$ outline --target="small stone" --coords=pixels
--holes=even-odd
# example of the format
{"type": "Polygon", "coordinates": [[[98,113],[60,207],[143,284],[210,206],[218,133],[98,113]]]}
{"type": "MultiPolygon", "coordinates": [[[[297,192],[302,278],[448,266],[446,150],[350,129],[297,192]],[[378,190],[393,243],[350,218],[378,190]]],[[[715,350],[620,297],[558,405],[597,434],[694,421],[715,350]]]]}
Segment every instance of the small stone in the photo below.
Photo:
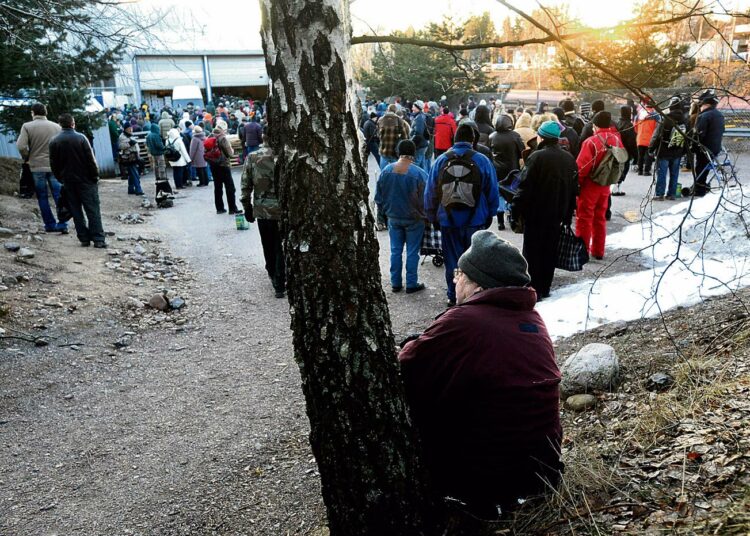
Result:
{"type": "Polygon", "coordinates": [[[127,302],[128,307],[135,309],[140,309],[144,307],[145,307],[145,303],[138,299],[133,297],[128,297],[127,302]]]}
{"type": "Polygon", "coordinates": [[[568,410],[579,412],[596,406],[597,402],[596,397],[590,394],[579,394],[568,397],[565,402],[565,406],[568,410]]]}
{"type": "Polygon", "coordinates": [[[7,242],[4,244],[4,248],[8,251],[13,252],[18,252],[21,247],[21,245],[17,242],[7,242]]]}
{"type": "Polygon", "coordinates": [[[40,339],[35,339],[34,343],[36,347],[44,347],[49,345],[49,343],[47,340],[39,338],[40,339]]]}
{"type": "Polygon", "coordinates": [[[609,338],[623,334],[628,330],[628,326],[627,322],[623,321],[617,321],[604,325],[601,331],[601,336],[604,338],[609,338]]]}
{"type": "Polygon", "coordinates": [[[0,335],[4,335],[6,332],[6,330],[2,328],[0,328],[0,335]]]}
{"type": "Polygon", "coordinates": [[[58,298],[54,297],[50,297],[43,301],[43,305],[50,307],[55,307],[62,308],[63,304],[60,302],[58,298]]]}
{"type": "Polygon", "coordinates": [[[149,306],[153,308],[161,311],[165,311],[169,308],[169,304],[166,299],[162,294],[155,294],[149,301],[149,306]]]}
{"type": "Polygon", "coordinates": [[[130,345],[131,341],[130,337],[126,336],[123,336],[114,342],[113,345],[117,348],[124,348],[130,345]]]}
{"type": "Polygon", "coordinates": [[[74,395],[72,394],[68,394],[63,397],[66,400],[70,400],[74,398],[74,395]]]}
{"type": "Polygon", "coordinates": [[[0,236],[9,237],[15,236],[15,232],[10,229],[4,227],[0,227],[0,236]]]}
{"type": "Polygon", "coordinates": [[[8,291],[9,289],[10,288],[4,285],[0,285],[0,291],[8,291]]]}
{"type": "Polygon", "coordinates": [[[134,253],[138,255],[144,255],[148,252],[147,251],[142,245],[138,244],[136,244],[133,249],[133,253],[134,253]]]}
{"type": "Polygon", "coordinates": [[[25,259],[29,259],[34,257],[35,255],[34,251],[29,248],[21,247],[17,254],[17,258],[25,259]]]}
{"type": "Polygon", "coordinates": [[[18,284],[18,279],[14,276],[3,276],[2,279],[2,283],[5,285],[10,287],[18,284]]]}
{"type": "Polygon", "coordinates": [[[659,392],[668,390],[674,383],[674,378],[668,374],[663,372],[659,372],[650,376],[647,380],[646,385],[646,389],[650,391],[654,391],[659,392]]]}
{"type": "Polygon", "coordinates": [[[183,318],[181,318],[175,321],[175,323],[176,325],[181,326],[187,323],[187,319],[183,318]]]}
{"type": "Polygon", "coordinates": [[[182,308],[185,304],[185,300],[179,297],[176,297],[170,301],[170,307],[173,309],[178,310],[182,308]]]}

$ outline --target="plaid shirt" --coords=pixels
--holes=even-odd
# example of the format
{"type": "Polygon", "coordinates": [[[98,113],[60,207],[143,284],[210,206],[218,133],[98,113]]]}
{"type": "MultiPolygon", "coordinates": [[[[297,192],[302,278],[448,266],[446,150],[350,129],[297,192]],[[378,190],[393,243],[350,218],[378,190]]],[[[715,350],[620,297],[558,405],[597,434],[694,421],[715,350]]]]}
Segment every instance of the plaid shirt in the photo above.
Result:
{"type": "Polygon", "coordinates": [[[378,129],[380,141],[380,155],[391,157],[396,157],[396,146],[400,140],[409,138],[410,129],[408,124],[394,113],[388,112],[378,120],[378,129]]]}

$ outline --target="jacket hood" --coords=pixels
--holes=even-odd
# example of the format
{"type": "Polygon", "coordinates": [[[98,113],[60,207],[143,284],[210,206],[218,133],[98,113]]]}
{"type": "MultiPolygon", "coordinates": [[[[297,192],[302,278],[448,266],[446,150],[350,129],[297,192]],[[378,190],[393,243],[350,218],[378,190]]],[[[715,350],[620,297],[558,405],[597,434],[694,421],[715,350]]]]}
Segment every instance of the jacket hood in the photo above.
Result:
{"type": "Polygon", "coordinates": [[[496,118],[495,127],[496,131],[509,131],[513,129],[513,119],[506,114],[501,114],[496,118]]]}
{"type": "Polygon", "coordinates": [[[169,119],[171,118],[170,114],[166,111],[163,111],[161,114],[161,119],[169,119]]]}
{"type": "Polygon", "coordinates": [[[212,131],[212,135],[215,137],[217,137],[224,134],[224,130],[221,128],[217,126],[212,131]]]}
{"type": "Polygon", "coordinates": [[[196,132],[194,130],[193,135],[193,137],[196,138],[205,139],[205,135],[206,136],[204,131],[196,132]]]}
{"type": "Polygon", "coordinates": [[[520,127],[530,128],[531,124],[531,117],[528,113],[523,113],[518,119],[516,124],[516,128],[522,128],[520,127]]]}
{"type": "Polygon", "coordinates": [[[490,109],[485,105],[480,105],[476,107],[474,119],[477,124],[486,124],[491,126],[490,109]]]}
{"type": "Polygon", "coordinates": [[[160,135],[160,129],[158,125],[159,124],[154,124],[153,122],[150,127],[150,131],[153,135],[154,134],[160,135]]]}
{"type": "Polygon", "coordinates": [[[169,130],[168,135],[168,140],[173,141],[179,138],[180,138],[180,133],[178,129],[174,128],[169,130]]]}

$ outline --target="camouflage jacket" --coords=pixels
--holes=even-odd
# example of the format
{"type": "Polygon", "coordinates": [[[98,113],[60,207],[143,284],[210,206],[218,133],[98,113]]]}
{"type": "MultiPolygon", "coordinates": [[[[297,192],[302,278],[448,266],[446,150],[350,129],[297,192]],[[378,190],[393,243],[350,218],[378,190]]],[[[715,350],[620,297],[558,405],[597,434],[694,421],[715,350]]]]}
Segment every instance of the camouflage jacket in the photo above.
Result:
{"type": "Polygon", "coordinates": [[[275,171],[276,158],[271,149],[263,144],[257,151],[249,154],[245,162],[242,175],[240,200],[244,208],[246,215],[252,215],[256,218],[275,220],[280,219],[280,209],[275,171]]]}

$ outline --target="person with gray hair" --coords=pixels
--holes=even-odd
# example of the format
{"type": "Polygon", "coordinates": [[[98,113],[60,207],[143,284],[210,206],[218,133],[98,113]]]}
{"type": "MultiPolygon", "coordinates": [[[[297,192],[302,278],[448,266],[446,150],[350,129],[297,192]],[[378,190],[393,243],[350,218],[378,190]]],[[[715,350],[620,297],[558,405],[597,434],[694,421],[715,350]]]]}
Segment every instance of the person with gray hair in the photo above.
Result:
{"type": "Polygon", "coordinates": [[[496,518],[517,506],[520,500],[549,491],[558,483],[562,466],[559,452],[562,436],[559,412],[559,385],[561,377],[551,340],[541,316],[535,311],[536,293],[531,287],[526,261],[517,248],[489,231],[478,231],[473,235],[470,248],[460,257],[455,275],[457,305],[443,313],[420,335],[404,342],[399,357],[406,394],[412,417],[421,439],[428,471],[439,494],[461,500],[474,515],[484,518],[496,518]]]}
{"type": "Polygon", "coordinates": [[[28,163],[33,178],[38,204],[46,232],[59,232],[63,234],[68,234],[67,223],[57,221],[49,203],[49,193],[51,192],[56,205],[60,197],[61,185],[51,170],[49,154],[49,144],[52,139],[61,132],[61,126],[47,119],[47,111],[45,105],[41,103],[34,103],[31,108],[32,121],[23,124],[17,138],[16,145],[24,161],[28,163]]]}

